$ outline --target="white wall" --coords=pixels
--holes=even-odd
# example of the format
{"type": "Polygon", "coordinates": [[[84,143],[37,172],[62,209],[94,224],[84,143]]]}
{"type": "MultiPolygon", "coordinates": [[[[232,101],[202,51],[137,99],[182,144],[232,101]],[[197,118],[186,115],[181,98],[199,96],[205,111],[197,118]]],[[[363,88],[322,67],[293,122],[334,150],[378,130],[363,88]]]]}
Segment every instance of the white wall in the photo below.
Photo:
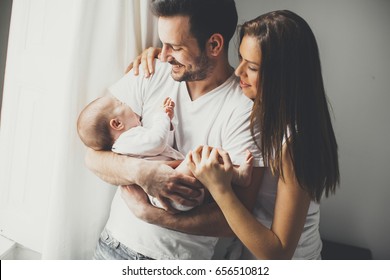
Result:
{"type": "MultiPolygon", "coordinates": [[[[290,9],[305,18],[312,28],[318,41],[326,90],[334,112],[334,126],[339,146],[339,152],[341,183],[336,195],[323,201],[321,208],[321,231],[323,238],[330,240],[367,248],[372,251],[374,259],[390,259],[390,214],[390,170],[388,161],[390,160],[390,145],[386,144],[390,136],[390,76],[390,31],[390,0],[345,0],[341,1],[303,0],[236,0],[240,23],[264,13],[278,9],[290,9]]],[[[236,61],[236,48],[232,47],[230,52],[232,61],[236,61]]]]}

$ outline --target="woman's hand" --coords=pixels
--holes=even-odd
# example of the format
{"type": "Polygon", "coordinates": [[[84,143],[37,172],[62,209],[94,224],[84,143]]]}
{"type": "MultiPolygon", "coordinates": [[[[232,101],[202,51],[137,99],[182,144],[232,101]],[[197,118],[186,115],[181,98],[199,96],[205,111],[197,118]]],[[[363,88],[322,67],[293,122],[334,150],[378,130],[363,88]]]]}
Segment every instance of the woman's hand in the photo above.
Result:
{"type": "Polygon", "coordinates": [[[233,166],[229,154],[225,151],[217,148],[213,148],[206,146],[200,146],[193,151],[188,153],[187,158],[187,166],[198,180],[208,189],[213,196],[226,192],[232,190],[231,185],[233,166]]]}
{"type": "Polygon", "coordinates": [[[134,74],[136,77],[139,73],[139,66],[141,65],[142,67],[146,78],[153,74],[155,70],[154,65],[156,58],[159,58],[161,52],[161,48],[150,47],[146,49],[140,54],[134,60],[127,68],[125,72],[126,73],[128,73],[132,68],[133,70],[134,74]]]}

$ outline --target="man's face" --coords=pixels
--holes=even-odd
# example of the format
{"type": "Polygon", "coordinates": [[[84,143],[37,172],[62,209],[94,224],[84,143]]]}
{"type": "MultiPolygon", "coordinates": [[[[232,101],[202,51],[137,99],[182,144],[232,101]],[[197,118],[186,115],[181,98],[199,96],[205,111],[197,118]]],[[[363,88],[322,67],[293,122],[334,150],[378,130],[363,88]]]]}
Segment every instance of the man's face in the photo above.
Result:
{"type": "Polygon", "coordinates": [[[160,57],[161,61],[166,61],[172,65],[172,70],[171,74],[174,80],[179,81],[197,81],[205,79],[213,68],[213,64],[205,52],[201,52],[199,48],[196,39],[190,34],[189,18],[185,16],[175,16],[173,17],[160,17],[158,23],[158,32],[163,45],[162,51],[160,57]]]}

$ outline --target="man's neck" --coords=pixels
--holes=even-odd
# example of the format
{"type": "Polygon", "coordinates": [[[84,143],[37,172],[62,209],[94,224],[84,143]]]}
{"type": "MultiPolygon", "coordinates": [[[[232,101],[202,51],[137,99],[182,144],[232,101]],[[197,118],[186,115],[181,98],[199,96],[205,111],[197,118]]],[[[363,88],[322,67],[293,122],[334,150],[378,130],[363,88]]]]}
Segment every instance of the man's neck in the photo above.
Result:
{"type": "Polygon", "coordinates": [[[200,97],[206,94],[216,88],[222,84],[233,74],[234,70],[226,60],[226,63],[220,65],[214,68],[213,70],[206,79],[199,81],[187,82],[187,88],[190,96],[193,101],[200,97]]]}

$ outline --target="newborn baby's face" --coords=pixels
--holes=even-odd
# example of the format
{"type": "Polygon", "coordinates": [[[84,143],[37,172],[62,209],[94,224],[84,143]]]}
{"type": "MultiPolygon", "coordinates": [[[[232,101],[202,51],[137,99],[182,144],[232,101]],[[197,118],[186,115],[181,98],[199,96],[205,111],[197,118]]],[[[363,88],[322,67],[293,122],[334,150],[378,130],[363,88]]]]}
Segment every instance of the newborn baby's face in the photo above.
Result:
{"type": "Polygon", "coordinates": [[[125,111],[125,115],[123,119],[124,121],[126,131],[127,130],[134,127],[139,126],[141,126],[140,116],[139,116],[132,111],[129,106],[125,105],[126,106],[128,110],[125,111]]]}
{"type": "Polygon", "coordinates": [[[133,111],[128,105],[122,102],[118,101],[119,103],[115,109],[115,114],[120,118],[123,123],[125,127],[125,130],[128,130],[134,127],[139,126],[141,125],[140,116],[139,116],[135,113],[133,111]]]}

